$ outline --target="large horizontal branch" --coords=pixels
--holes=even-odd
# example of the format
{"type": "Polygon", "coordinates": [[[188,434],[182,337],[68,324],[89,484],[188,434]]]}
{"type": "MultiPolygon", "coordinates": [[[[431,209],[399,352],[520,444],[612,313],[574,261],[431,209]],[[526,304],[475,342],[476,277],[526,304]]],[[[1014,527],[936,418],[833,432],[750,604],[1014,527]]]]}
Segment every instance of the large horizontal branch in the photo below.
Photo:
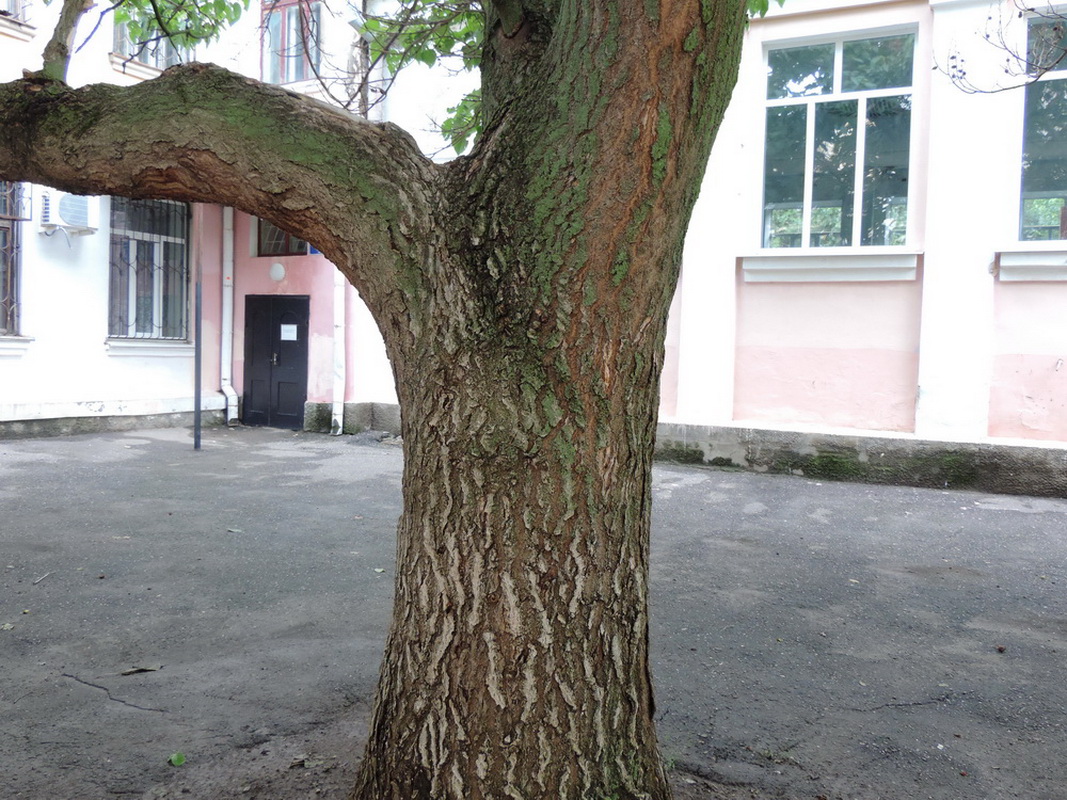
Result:
{"type": "Polygon", "coordinates": [[[195,64],[172,68],[156,79],[130,87],[97,84],[75,90],[61,83],[33,77],[0,86],[0,179],[35,182],[78,193],[193,201],[229,205],[260,216],[310,241],[346,273],[380,317],[404,314],[404,291],[420,268],[411,258],[425,254],[435,199],[438,169],[420,154],[412,139],[395,125],[373,123],[282,88],[266,85],[211,65],[195,64]]]}

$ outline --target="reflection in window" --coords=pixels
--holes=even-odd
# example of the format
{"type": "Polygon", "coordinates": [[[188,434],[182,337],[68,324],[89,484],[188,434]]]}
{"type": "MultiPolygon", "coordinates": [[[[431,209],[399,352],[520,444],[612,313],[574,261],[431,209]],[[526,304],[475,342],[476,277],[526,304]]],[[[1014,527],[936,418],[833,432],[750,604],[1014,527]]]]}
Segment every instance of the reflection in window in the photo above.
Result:
{"type": "MultiPolygon", "coordinates": [[[[1063,77],[1067,64],[1059,62],[1049,77],[1026,86],[1022,167],[1022,182],[1020,238],[1027,241],[1067,239],[1067,78],[1063,77]]],[[[1053,21],[1041,18],[1031,20],[1029,50],[1032,58],[1051,59],[1052,47],[1061,48],[1063,41],[1062,21],[1057,21],[1060,30],[1055,30],[1053,21]],[[1034,56],[1035,51],[1045,55],[1034,56]]]]}
{"type": "Polygon", "coordinates": [[[1049,71],[1067,69],[1067,21],[1058,17],[1039,17],[1028,20],[1027,70],[1032,74],[1039,75],[1049,71]]]}
{"type": "Polygon", "coordinates": [[[816,106],[812,195],[811,246],[817,247],[850,245],[852,241],[852,228],[856,141],[857,100],[821,103],[816,106]]]}
{"type": "Polygon", "coordinates": [[[909,87],[912,82],[914,50],[914,35],[895,36],[843,42],[843,91],[855,91],[909,87]]]}
{"type": "Polygon", "coordinates": [[[772,50],[768,57],[768,91],[767,95],[769,99],[810,96],[831,93],[834,80],[834,44],[772,50]]]}
{"type": "Polygon", "coordinates": [[[910,87],[913,71],[915,36],[910,34],[773,50],[768,53],[768,97],[764,184],[763,247],[835,247],[855,245],[904,245],[906,238],[911,109],[910,87]]]}

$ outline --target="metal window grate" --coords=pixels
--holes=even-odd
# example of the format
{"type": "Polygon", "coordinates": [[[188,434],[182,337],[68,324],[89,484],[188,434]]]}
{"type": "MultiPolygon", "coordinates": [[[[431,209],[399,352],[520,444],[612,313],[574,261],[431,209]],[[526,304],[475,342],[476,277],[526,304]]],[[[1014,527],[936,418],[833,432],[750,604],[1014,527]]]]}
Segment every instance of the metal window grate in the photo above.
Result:
{"type": "Polygon", "coordinates": [[[266,220],[258,219],[258,245],[257,256],[307,255],[309,251],[307,242],[284,231],[266,220]]]}
{"type": "Polygon", "coordinates": [[[188,244],[189,212],[186,204],[169,201],[112,199],[111,206],[109,333],[110,337],[185,340],[188,333],[188,244]]]}
{"type": "Polygon", "coordinates": [[[0,181],[0,335],[17,335],[19,331],[19,296],[20,236],[21,230],[20,221],[24,218],[22,210],[22,186],[17,183],[0,181]]]}

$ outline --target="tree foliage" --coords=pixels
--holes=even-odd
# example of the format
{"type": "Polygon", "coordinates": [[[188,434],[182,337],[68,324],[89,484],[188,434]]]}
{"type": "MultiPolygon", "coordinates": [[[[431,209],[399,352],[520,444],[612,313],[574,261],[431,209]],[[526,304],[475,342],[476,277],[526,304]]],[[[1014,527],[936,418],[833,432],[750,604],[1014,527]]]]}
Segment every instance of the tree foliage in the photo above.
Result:
{"type": "MultiPolygon", "coordinates": [[[[365,15],[359,30],[369,43],[371,60],[365,80],[370,82],[371,90],[382,96],[388,91],[392,78],[405,67],[416,63],[431,67],[439,64],[457,72],[471,72],[478,68],[482,51],[485,22],[485,13],[479,0],[405,0],[397,11],[388,15],[365,15]],[[380,64],[385,69],[385,78],[375,83],[373,73],[380,64]]],[[[480,109],[481,91],[477,89],[466,94],[459,103],[447,110],[449,115],[441,124],[441,132],[458,153],[462,153],[482,128],[480,109]]]]}

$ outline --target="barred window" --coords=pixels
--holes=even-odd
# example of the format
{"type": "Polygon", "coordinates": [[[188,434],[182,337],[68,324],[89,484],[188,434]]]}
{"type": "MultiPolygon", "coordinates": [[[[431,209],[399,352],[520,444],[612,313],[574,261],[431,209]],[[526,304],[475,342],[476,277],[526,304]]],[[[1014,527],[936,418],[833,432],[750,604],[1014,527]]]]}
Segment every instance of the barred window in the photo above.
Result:
{"type": "Polygon", "coordinates": [[[307,255],[309,251],[308,243],[303,240],[284,231],[266,220],[258,219],[258,241],[257,256],[307,255]]]}
{"type": "Polygon", "coordinates": [[[188,208],[187,204],[170,201],[134,200],[112,197],[111,205],[109,335],[113,337],[166,339],[185,339],[187,335],[188,305],[188,208]]]}
{"type": "Polygon", "coordinates": [[[19,331],[18,325],[19,309],[18,300],[20,253],[20,238],[21,200],[22,186],[17,183],[0,181],[0,335],[17,335],[19,331]]]}

